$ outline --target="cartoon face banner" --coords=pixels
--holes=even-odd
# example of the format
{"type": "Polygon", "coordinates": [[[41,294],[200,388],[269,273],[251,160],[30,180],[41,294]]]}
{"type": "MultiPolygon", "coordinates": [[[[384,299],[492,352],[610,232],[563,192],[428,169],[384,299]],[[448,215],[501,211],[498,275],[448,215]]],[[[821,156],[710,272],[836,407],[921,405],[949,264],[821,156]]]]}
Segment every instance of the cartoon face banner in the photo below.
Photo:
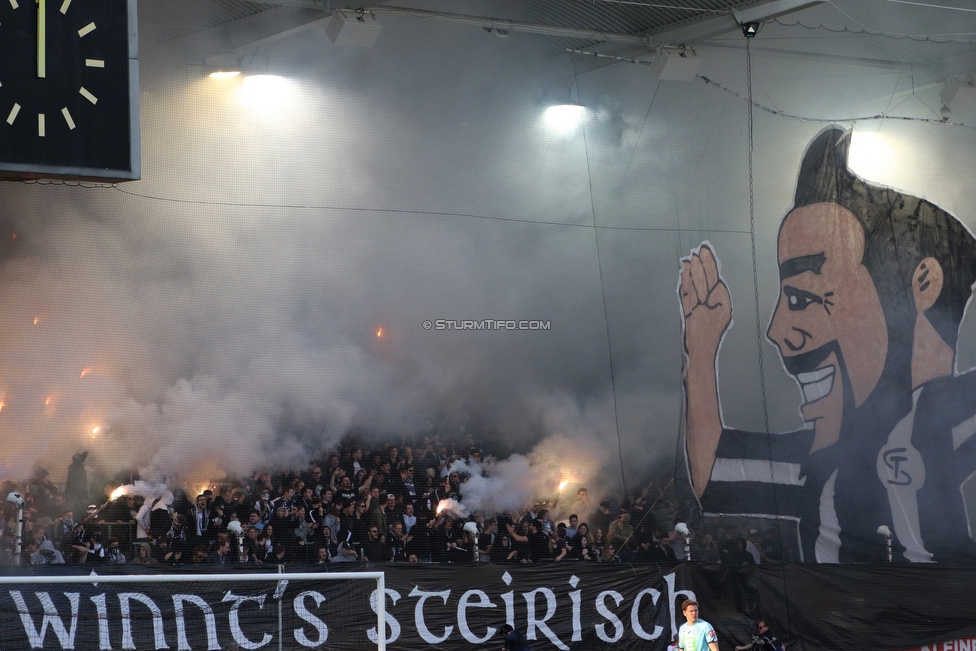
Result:
{"type": "Polygon", "coordinates": [[[684,326],[687,458],[692,484],[706,512],[763,515],[797,522],[804,560],[830,563],[885,561],[889,539],[895,562],[970,562],[976,560],[973,524],[976,508],[976,373],[956,373],[955,356],[958,332],[976,280],[976,239],[958,219],[926,200],[867,183],[847,168],[851,133],[829,127],[809,144],[800,166],[793,206],[780,225],[776,255],[780,278],[779,296],[765,335],[802,391],[800,413],[808,428],[788,433],[743,432],[722,419],[717,358],[734,310],[730,290],[720,275],[719,252],[706,241],[682,262],[678,291],[684,326]]]}

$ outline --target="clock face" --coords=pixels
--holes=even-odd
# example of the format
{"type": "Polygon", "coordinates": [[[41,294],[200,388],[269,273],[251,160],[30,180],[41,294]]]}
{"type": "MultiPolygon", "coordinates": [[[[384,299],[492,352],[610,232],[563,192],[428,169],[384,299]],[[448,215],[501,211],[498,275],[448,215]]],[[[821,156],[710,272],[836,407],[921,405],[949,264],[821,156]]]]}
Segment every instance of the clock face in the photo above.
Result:
{"type": "Polygon", "coordinates": [[[74,178],[138,178],[138,151],[137,74],[137,60],[130,56],[130,29],[134,40],[135,0],[0,0],[0,173],[10,177],[20,170],[34,176],[74,178]]]}

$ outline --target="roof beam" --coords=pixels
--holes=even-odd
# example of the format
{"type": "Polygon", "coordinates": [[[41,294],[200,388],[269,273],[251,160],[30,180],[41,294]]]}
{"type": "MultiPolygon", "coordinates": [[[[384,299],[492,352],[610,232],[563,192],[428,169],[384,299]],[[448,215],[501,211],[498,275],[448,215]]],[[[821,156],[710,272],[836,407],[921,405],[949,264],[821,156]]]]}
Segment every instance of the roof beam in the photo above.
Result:
{"type": "MultiPolygon", "coordinates": [[[[730,7],[727,13],[691,17],[660,28],[651,29],[646,33],[651,45],[679,44],[694,44],[720,36],[741,29],[734,15],[735,12],[747,12],[751,16],[782,15],[784,11],[783,0],[747,0],[730,7]]],[[[795,10],[803,9],[815,3],[805,3],[795,10]]]]}

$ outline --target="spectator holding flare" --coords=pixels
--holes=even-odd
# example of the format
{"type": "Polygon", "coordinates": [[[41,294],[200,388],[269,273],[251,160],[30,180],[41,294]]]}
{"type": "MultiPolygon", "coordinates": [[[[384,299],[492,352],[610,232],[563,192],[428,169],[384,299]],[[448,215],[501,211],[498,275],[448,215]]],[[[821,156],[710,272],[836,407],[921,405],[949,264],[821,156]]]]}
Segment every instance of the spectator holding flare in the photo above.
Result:
{"type": "Polygon", "coordinates": [[[678,648],[682,651],[703,651],[707,648],[711,651],[719,651],[717,635],[714,629],[708,622],[699,619],[699,612],[698,603],[693,600],[686,600],[682,606],[682,612],[686,619],[686,623],[679,628],[678,639],[678,648]]]}

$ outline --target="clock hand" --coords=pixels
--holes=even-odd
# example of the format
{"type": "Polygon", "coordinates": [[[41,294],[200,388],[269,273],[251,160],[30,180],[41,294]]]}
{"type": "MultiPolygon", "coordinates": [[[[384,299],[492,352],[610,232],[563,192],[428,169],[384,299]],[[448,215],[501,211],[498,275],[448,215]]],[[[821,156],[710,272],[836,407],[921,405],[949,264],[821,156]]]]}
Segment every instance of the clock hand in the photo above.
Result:
{"type": "Polygon", "coordinates": [[[46,0],[36,0],[38,6],[37,11],[37,74],[38,78],[46,78],[46,0]]]}

